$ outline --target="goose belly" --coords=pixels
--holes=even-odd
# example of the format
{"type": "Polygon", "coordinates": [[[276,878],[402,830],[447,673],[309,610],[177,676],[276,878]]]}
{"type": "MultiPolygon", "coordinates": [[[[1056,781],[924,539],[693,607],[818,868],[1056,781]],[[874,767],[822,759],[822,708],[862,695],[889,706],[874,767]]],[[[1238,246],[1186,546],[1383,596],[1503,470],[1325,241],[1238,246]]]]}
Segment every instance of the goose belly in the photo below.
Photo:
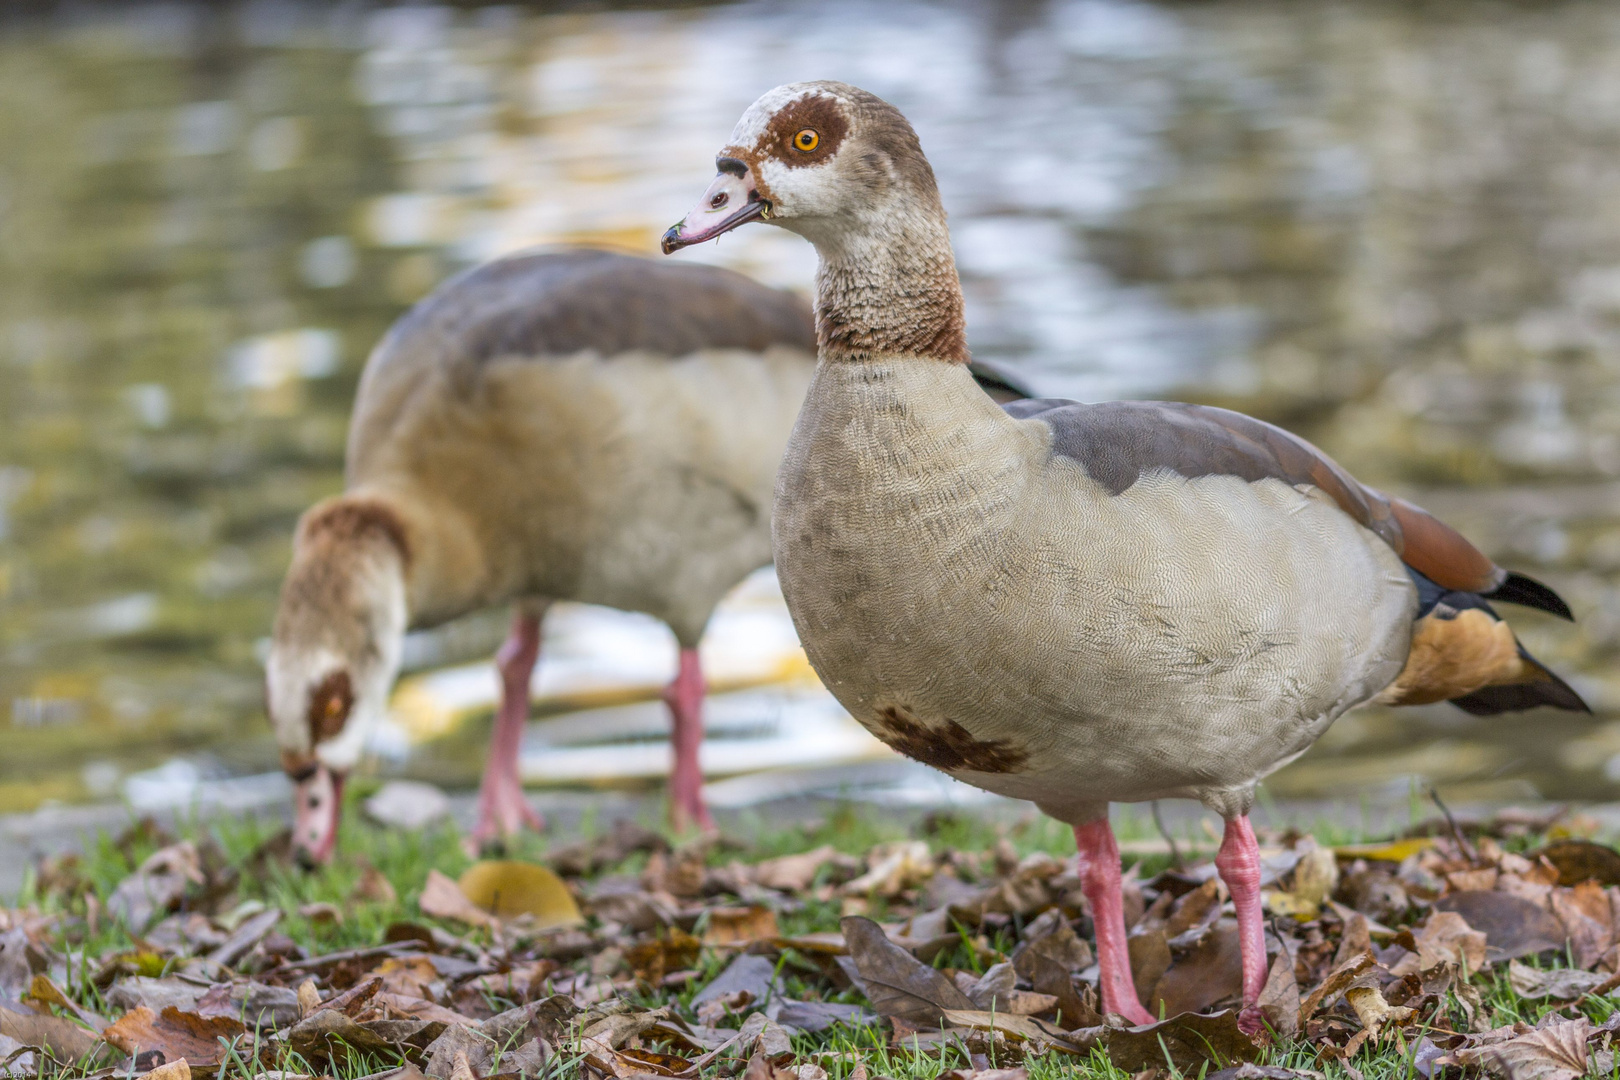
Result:
{"type": "Polygon", "coordinates": [[[1103,803],[1185,795],[1218,801],[1302,753],[1345,710],[1373,696],[1397,676],[1407,651],[1415,593],[1395,553],[1331,504],[1279,481],[1148,473],[1120,495],[1110,495],[1069,459],[1052,456],[1030,424],[987,416],[979,423],[931,422],[913,407],[885,431],[868,409],[828,410],[797,429],[779,480],[775,530],[778,573],[808,654],[826,684],[858,721],[902,752],[991,791],[1077,812],[1103,803]]]}

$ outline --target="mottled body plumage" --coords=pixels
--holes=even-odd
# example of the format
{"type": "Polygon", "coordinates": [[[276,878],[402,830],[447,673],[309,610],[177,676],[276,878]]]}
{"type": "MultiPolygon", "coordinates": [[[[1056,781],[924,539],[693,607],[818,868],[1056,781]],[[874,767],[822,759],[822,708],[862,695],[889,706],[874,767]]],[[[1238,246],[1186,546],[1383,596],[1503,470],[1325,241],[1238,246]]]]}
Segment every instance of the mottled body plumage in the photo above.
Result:
{"type": "Polygon", "coordinates": [[[889,737],[891,708],[939,732],[954,724],[985,745],[984,759],[1004,763],[1010,750],[1022,751],[1017,766],[978,767],[970,750],[950,772],[979,786],[1036,802],[1066,822],[1095,818],[1108,803],[1186,795],[1223,809],[1246,805],[1254,781],[1308,748],[1333,719],[1393,681],[1405,660],[1417,593],[1391,547],[1332,503],[1281,480],[1150,471],[1116,494],[1055,446],[1055,430],[1042,419],[1019,420],[984,400],[963,372],[920,357],[820,366],[779,475],[775,530],[779,576],[811,661],[841,702],[879,737],[889,737]]]}

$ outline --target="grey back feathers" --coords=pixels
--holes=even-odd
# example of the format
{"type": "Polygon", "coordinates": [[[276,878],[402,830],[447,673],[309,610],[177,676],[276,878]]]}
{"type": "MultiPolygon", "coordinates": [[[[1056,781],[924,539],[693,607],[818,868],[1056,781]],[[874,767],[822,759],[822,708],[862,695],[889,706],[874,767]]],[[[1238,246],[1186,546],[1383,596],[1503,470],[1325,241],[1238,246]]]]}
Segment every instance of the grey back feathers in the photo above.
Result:
{"type": "Polygon", "coordinates": [[[599,250],[548,250],[516,255],[474,268],[451,280],[405,315],[390,334],[390,340],[425,340],[473,365],[500,356],[565,356],[591,349],[604,356],[636,351],[680,357],[702,349],[731,348],[760,352],[775,344],[814,351],[815,337],[810,309],[802,299],[718,267],[661,263],[599,250]]]}

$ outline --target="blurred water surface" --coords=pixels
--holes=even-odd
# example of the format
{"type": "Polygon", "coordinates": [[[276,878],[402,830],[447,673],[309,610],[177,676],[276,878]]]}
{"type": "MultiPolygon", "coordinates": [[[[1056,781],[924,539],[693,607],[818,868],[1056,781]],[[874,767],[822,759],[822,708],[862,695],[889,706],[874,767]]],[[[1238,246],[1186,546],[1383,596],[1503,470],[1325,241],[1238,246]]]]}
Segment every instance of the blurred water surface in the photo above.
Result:
{"type": "MultiPolygon", "coordinates": [[[[1575,677],[1599,718],[1539,714],[1478,721],[1448,707],[1352,715],[1271,787],[1286,794],[1405,789],[1415,775],[1487,797],[1614,796],[1620,772],[1620,388],[1620,7],[1603,0],[1546,3],[1059,0],[1007,4],[775,2],[575,13],[499,8],[266,3],[80,5],[0,16],[0,811],[113,792],[128,773],[182,753],[234,772],[273,767],[258,666],[296,514],[339,486],[347,407],[368,348],[404,308],[456,269],[536,242],[593,241],[645,252],[708,183],[713,155],[743,108],[765,88],[798,78],[843,78],[891,99],[912,118],[937,171],[952,221],[976,354],[1010,364],[1044,392],[1082,397],[1176,396],[1231,405],[1295,427],[1368,481],[1423,499],[1505,561],[1561,588],[1582,619],[1576,628],[1513,612],[1529,648],[1575,677]]],[[[806,288],[815,263],[808,245],[781,230],[752,227],[682,257],[718,261],[784,286],[806,288]]],[[[499,639],[497,612],[412,638],[411,662],[430,666],[484,654],[499,639]]]]}

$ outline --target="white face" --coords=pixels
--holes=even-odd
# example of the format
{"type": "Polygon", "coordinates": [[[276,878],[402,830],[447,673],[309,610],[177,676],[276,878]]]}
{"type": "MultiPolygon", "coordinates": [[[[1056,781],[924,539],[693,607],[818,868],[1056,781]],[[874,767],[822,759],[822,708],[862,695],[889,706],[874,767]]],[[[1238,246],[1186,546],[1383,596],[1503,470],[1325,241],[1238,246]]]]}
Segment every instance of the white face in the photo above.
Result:
{"type": "Polygon", "coordinates": [[[399,669],[405,626],[404,587],[388,575],[377,575],[368,583],[383,590],[364,607],[372,621],[351,636],[360,646],[358,655],[346,655],[324,645],[278,640],[273,642],[266,668],[267,706],[282,754],[283,767],[296,783],[294,843],[304,857],[316,863],[327,861],[335,845],[344,776],[358,763],[369,737],[383,718],[389,690],[399,669]]]}
{"type": "Polygon", "coordinates": [[[835,239],[836,223],[846,221],[852,209],[839,151],[851,140],[853,110],[837,91],[817,82],[784,85],[766,93],[745,112],[716,161],[720,174],[693,210],[664,236],[663,247],[666,253],[719,236],[750,221],[765,220],[800,233],[818,244],[835,239]]]}
{"type": "Polygon", "coordinates": [[[364,667],[325,648],[302,649],[273,644],[266,667],[268,708],[280,748],[289,756],[313,757],[323,766],[345,772],[357,763],[371,725],[381,715],[377,697],[385,695],[385,687],[379,693],[376,674],[365,672],[364,667]]]}

